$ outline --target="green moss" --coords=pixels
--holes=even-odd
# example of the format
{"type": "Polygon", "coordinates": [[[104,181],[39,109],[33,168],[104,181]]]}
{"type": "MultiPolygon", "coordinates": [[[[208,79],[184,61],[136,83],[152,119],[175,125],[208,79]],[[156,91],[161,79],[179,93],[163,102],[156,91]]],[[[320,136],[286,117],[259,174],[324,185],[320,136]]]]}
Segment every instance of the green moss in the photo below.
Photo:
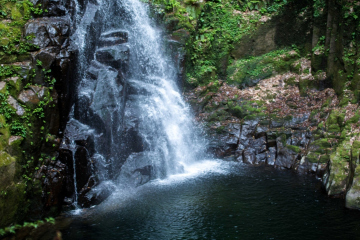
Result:
{"type": "Polygon", "coordinates": [[[262,103],[258,101],[243,101],[239,103],[239,105],[234,104],[231,102],[228,103],[229,112],[234,116],[241,119],[245,119],[249,120],[262,118],[266,116],[265,112],[266,108],[267,107],[262,106],[262,103]]]}
{"type": "Polygon", "coordinates": [[[301,152],[301,148],[297,146],[291,145],[286,145],[286,147],[296,153],[300,153],[301,152]]]}
{"type": "Polygon", "coordinates": [[[5,14],[7,18],[11,18],[11,20],[3,21],[0,24],[0,63],[6,64],[26,59],[30,59],[27,53],[32,46],[23,36],[23,32],[24,26],[26,22],[30,17],[30,13],[32,4],[30,1],[12,1],[0,0],[1,12],[4,16],[5,14]],[[24,54],[27,56],[24,59],[24,54]]]}
{"type": "Polygon", "coordinates": [[[319,161],[320,154],[319,154],[315,152],[311,152],[306,155],[306,159],[311,163],[318,163],[319,161]]]}
{"type": "Polygon", "coordinates": [[[322,149],[329,148],[331,148],[332,147],[327,138],[322,138],[313,142],[312,143],[311,145],[317,146],[322,149]]]}
{"type": "Polygon", "coordinates": [[[219,133],[220,133],[224,132],[225,126],[221,126],[217,128],[216,127],[216,132],[219,133]]]}
{"type": "Polygon", "coordinates": [[[345,123],[348,124],[358,123],[360,119],[360,114],[358,113],[354,113],[356,114],[345,123]]]}
{"type": "Polygon", "coordinates": [[[321,155],[319,159],[319,163],[325,164],[326,162],[327,164],[330,159],[330,156],[326,154],[322,154],[324,155],[321,155]]]}
{"type": "Polygon", "coordinates": [[[26,187],[25,183],[12,183],[4,188],[0,189],[0,216],[1,214],[0,222],[0,226],[5,226],[15,222],[19,219],[22,219],[24,212],[22,211],[25,204],[25,191],[26,187]]]}
{"type": "Polygon", "coordinates": [[[340,133],[341,131],[341,130],[338,124],[332,124],[329,126],[328,127],[327,131],[331,133],[340,133]]]}
{"type": "Polygon", "coordinates": [[[348,105],[349,101],[350,101],[349,98],[343,97],[340,102],[339,105],[339,106],[343,107],[347,105],[348,105]]]}
{"type": "Polygon", "coordinates": [[[10,137],[10,128],[6,123],[5,117],[2,115],[0,115],[0,150],[5,148],[8,144],[8,140],[10,137]]]}
{"type": "MultiPolygon", "coordinates": [[[[326,122],[329,127],[329,129],[337,129],[343,127],[344,123],[345,115],[346,114],[340,111],[334,110],[336,111],[332,111],[328,118],[326,122]],[[337,125],[338,125],[338,127],[334,126],[337,125]]],[[[338,131],[340,132],[339,129],[338,131]]]]}
{"type": "Polygon", "coordinates": [[[228,75],[227,82],[231,84],[235,84],[241,87],[252,86],[256,84],[259,80],[267,78],[273,75],[273,73],[281,73],[289,71],[291,65],[295,59],[299,57],[297,54],[289,54],[289,50],[284,49],[282,50],[278,50],[256,57],[251,57],[246,59],[242,59],[235,61],[232,65],[228,67],[227,74],[228,75]]]}
{"type": "Polygon", "coordinates": [[[333,195],[344,194],[346,190],[349,183],[350,161],[350,157],[351,147],[349,142],[346,141],[339,145],[335,152],[330,155],[330,171],[329,180],[326,186],[329,195],[333,195]]]}
{"type": "Polygon", "coordinates": [[[23,19],[23,15],[18,7],[18,6],[22,7],[22,5],[14,4],[13,5],[11,8],[11,19],[16,20],[21,20],[23,19]]]}
{"type": "Polygon", "coordinates": [[[294,86],[298,84],[295,82],[296,78],[295,77],[291,77],[287,79],[286,78],[285,82],[287,85],[294,86]]]}

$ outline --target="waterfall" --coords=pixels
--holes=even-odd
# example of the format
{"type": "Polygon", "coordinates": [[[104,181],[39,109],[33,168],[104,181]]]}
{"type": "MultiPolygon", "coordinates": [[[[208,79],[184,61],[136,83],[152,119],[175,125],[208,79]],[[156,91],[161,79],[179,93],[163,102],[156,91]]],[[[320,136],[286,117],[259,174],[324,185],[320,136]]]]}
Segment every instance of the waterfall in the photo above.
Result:
{"type": "MultiPolygon", "coordinates": [[[[201,136],[199,128],[194,124],[190,109],[183,99],[177,83],[179,73],[176,64],[166,52],[168,44],[166,36],[149,16],[148,5],[138,0],[103,0],[96,2],[88,3],[79,19],[77,29],[72,38],[78,50],[79,80],[74,117],[67,128],[71,129],[71,123],[91,129],[74,133],[69,132],[66,137],[72,141],[81,142],[81,147],[71,147],[79,152],[84,146],[87,150],[90,169],[95,169],[82,184],[74,184],[81,188],[76,198],[80,203],[85,196],[90,202],[104,190],[101,186],[105,185],[109,194],[109,186],[119,186],[136,187],[154,179],[165,178],[171,175],[186,172],[191,164],[203,157],[205,150],[206,142],[201,136]]],[[[79,181],[78,175],[74,181],[79,181]]]]}
{"type": "Polygon", "coordinates": [[[147,152],[146,157],[151,160],[151,165],[156,178],[162,178],[171,174],[175,174],[183,171],[183,167],[198,158],[200,153],[203,151],[204,143],[195,130],[189,108],[184,101],[176,84],[177,75],[177,71],[172,60],[164,53],[165,45],[163,33],[155,27],[148,15],[147,5],[137,0],[123,0],[122,3],[126,13],[128,14],[128,23],[125,27],[129,33],[130,58],[129,67],[129,79],[128,83],[130,88],[135,90],[135,95],[133,105],[139,109],[139,127],[138,132],[141,137],[144,148],[147,152]]]}

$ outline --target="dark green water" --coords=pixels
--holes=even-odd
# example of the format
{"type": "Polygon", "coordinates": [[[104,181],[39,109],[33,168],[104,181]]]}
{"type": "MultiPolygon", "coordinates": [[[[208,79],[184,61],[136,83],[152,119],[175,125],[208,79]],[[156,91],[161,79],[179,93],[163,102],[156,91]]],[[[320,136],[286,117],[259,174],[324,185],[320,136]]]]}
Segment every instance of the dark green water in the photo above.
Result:
{"type": "Polygon", "coordinates": [[[223,162],[220,172],[210,172],[193,177],[158,183],[157,182],[143,186],[135,193],[130,194],[118,193],[106,202],[87,212],[74,217],[74,221],[69,228],[63,231],[64,239],[205,239],[360,239],[360,212],[344,209],[344,199],[330,199],[321,191],[321,183],[312,176],[300,176],[288,171],[274,170],[273,168],[255,167],[223,162]]]}

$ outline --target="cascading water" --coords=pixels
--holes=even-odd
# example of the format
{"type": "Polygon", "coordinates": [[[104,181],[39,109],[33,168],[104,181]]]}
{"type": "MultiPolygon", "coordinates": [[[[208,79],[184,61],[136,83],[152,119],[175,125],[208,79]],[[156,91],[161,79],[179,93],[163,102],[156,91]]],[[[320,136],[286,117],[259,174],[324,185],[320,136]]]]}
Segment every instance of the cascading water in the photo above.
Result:
{"type": "MultiPolygon", "coordinates": [[[[77,45],[78,53],[79,85],[74,117],[68,124],[71,130],[71,125],[82,126],[95,130],[89,134],[89,130],[67,136],[69,140],[81,143],[79,147],[72,147],[73,155],[79,155],[74,151],[80,151],[83,147],[87,148],[88,158],[96,171],[85,181],[81,184],[74,184],[80,189],[76,192],[81,203],[81,196],[85,196],[90,199],[99,192],[103,191],[102,186],[118,186],[135,187],[157,178],[165,178],[171,175],[188,171],[188,166],[203,156],[206,143],[200,136],[199,129],[194,125],[189,108],[182,98],[176,82],[179,74],[178,69],[175,64],[167,54],[164,46],[168,45],[162,32],[156,28],[154,22],[148,15],[148,5],[137,0],[105,0],[95,3],[88,3],[83,11],[77,10],[79,17],[77,29],[72,38],[77,45]],[[94,147],[89,151],[89,145],[94,147]]],[[[80,181],[78,175],[73,181],[80,181]]]]}
{"type": "Polygon", "coordinates": [[[183,100],[176,85],[177,72],[173,62],[168,58],[164,52],[164,46],[166,45],[162,40],[162,33],[151,26],[152,21],[149,19],[146,5],[137,0],[125,0],[121,2],[125,11],[128,15],[128,23],[125,27],[129,32],[129,45],[131,50],[129,66],[129,87],[134,90],[135,94],[133,104],[138,110],[139,125],[138,132],[141,137],[144,148],[146,150],[145,157],[152,161],[149,165],[153,167],[152,172],[154,178],[162,178],[172,174],[182,172],[185,165],[199,158],[199,154],[203,153],[204,143],[197,133],[193,124],[189,109],[183,100]]]}

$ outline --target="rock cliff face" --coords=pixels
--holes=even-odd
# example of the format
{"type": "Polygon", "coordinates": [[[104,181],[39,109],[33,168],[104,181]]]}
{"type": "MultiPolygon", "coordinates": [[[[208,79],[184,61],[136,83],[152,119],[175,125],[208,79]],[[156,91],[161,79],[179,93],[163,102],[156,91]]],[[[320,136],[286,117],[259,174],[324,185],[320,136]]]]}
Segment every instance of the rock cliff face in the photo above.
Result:
{"type": "Polygon", "coordinates": [[[0,191],[1,195],[0,202],[1,227],[17,221],[22,221],[26,215],[27,220],[37,219],[47,213],[56,211],[62,204],[69,168],[57,159],[59,147],[73,98],[74,81],[72,76],[75,72],[70,63],[74,60],[74,53],[69,47],[69,37],[72,32],[73,23],[71,19],[71,11],[74,11],[74,2],[68,1],[26,1],[8,2],[3,1],[1,4],[3,20],[1,22],[2,33],[1,61],[1,108],[0,112],[1,126],[0,164],[1,180],[0,191]]]}

